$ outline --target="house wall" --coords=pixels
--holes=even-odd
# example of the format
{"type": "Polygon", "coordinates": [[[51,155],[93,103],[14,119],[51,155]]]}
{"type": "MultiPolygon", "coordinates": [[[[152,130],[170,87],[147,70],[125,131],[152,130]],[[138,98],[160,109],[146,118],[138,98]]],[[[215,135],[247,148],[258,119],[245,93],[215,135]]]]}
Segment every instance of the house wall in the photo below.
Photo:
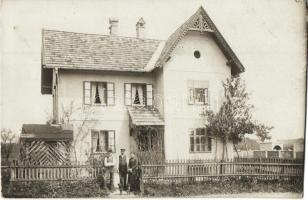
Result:
{"type": "Polygon", "coordinates": [[[81,108],[79,110],[75,111],[71,118],[71,121],[74,125],[74,138],[77,138],[76,148],[78,161],[87,160],[91,152],[91,129],[104,130],[115,130],[116,152],[116,156],[118,156],[121,148],[127,149],[127,156],[130,152],[130,140],[132,139],[129,135],[129,118],[127,109],[124,103],[124,83],[141,83],[156,84],[152,73],[141,73],[121,72],[81,71],[75,71],[61,70],[59,73],[59,116],[61,117],[63,107],[68,109],[72,101],[75,109],[81,108]],[[91,106],[90,110],[84,109],[83,102],[83,81],[92,81],[113,82],[115,85],[115,106],[91,106]],[[90,113],[88,120],[82,127],[84,127],[82,134],[78,134],[78,129],[86,117],[80,113],[90,113]]]}
{"type": "Polygon", "coordinates": [[[154,104],[157,109],[158,109],[162,116],[163,118],[164,116],[164,68],[156,68],[154,72],[155,77],[155,81],[154,98],[154,104]]]}
{"type": "MultiPolygon", "coordinates": [[[[206,33],[192,32],[188,32],[186,36],[181,40],[174,50],[169,61],[164,66],[164,85],[163,85],[165,97],[164,116],[165,114],[165,149],[166,159],[205,158],[221,158],[222,154],[222,144],[218,140],[216,149],[216,142],[212,140],[212,151],[201,153],[189,153],[189,135],[188,130],[191,128],[205,127],[204,121],[200,115],[205,106],[197,105],[188,105],[188,80],[204,80],[209,81],[209,88],[210,106],[214,111],[218,110],[220,104],[222,103],[223,93],[222,81],[231,76],[231,69],[226,64],[227,61],[223,54],[212,38],[210,34],[206,33]],[[199,50],[202,56],[198,59],[194,57],[194,50],[199,50]]],[[[233,158],[233,144],[228,144],[228,157],[233,158]]]]}
{"type": "Polygon", "coordinates": [[[273,150],[272,147],[272,145],[273,147],[272,142],[263,142],[265,143],[260,143],[260,150],[266,151],[270,151],[273,150]]]}

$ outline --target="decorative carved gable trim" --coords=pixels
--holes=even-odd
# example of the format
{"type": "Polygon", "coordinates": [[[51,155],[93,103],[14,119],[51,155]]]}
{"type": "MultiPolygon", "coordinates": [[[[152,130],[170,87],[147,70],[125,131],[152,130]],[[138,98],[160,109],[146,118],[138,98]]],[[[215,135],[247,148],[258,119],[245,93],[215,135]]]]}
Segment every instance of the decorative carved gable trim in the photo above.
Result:
{"type": "Polygon", "coordinates": [[[203,32],[203,31],[210,32],[213,38],[227,59],[231,67],[231,74],[236,75],[245,71],[245,69],[242,64],[224,38],[218,30],[215,25],[206,12],[202,6],[201,6],[194,15],[193,15],[173,33],[168,39],[164,48],[163,49],[159,59],[158,59],[154,67],[163,67],[164,63],[168,61],[172,52],[176,46],[187,33],[187,32],[191,30],[203,32]]]}
{"type": "Polygon", "coordinates": [[[192,26],[188,28],[190,29],[188,30],[194,30],[202,32],[206,31],[210,32],[214,32],[213,30],[202,15],[199,12],[199,14],[195,20],[196,21],[192,22],[192,26]]]}

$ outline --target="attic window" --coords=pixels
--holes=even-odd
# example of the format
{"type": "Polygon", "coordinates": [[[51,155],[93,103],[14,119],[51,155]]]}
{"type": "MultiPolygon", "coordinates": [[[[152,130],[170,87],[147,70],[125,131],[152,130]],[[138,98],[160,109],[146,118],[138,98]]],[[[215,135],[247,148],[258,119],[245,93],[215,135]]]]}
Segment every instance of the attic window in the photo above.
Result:
{"type": "Polygon", "coordinates": [[[198,59],[199,59],[201,55],[200,53],[201,52],[197,50],[195,51],[194,52],[194,57],[198,59]]]}

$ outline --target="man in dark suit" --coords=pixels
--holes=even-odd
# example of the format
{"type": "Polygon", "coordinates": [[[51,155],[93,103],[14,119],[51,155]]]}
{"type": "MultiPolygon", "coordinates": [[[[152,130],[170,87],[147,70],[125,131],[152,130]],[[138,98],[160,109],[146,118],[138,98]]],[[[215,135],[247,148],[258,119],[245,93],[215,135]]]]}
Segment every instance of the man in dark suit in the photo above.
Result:
{"type": "Polygon", "coordinates": [[[119,186],[120,192],[121,194],[123,190],[126,190],[127,186],[127,158],[125,154],[125,149],[121,149],[121,154],[119,156],[119,166],[118,170],[119,169],[120,182],[119,186]]]}

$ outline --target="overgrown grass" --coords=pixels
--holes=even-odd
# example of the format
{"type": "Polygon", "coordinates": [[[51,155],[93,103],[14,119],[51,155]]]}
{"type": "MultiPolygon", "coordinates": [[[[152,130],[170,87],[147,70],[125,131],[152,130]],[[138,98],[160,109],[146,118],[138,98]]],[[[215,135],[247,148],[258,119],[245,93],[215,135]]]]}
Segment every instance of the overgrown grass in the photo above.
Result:
{"type": "Polygon", "coordinates": [[[300,178],[289,180],[260,180],[253,178],[241,178],[240,180],[236,178],[225,178],[222,180],[217,180],[201,182],[187,183],[171,183],[167,184],[151,183],[145,184],[144,189],[144,196],[149,197],[183,197],[203,195],[212,194],[232,194],[241,193],[264,192],[270,193],[273,192],[290,192],[303,193],[303,180],[300,178]]]}

